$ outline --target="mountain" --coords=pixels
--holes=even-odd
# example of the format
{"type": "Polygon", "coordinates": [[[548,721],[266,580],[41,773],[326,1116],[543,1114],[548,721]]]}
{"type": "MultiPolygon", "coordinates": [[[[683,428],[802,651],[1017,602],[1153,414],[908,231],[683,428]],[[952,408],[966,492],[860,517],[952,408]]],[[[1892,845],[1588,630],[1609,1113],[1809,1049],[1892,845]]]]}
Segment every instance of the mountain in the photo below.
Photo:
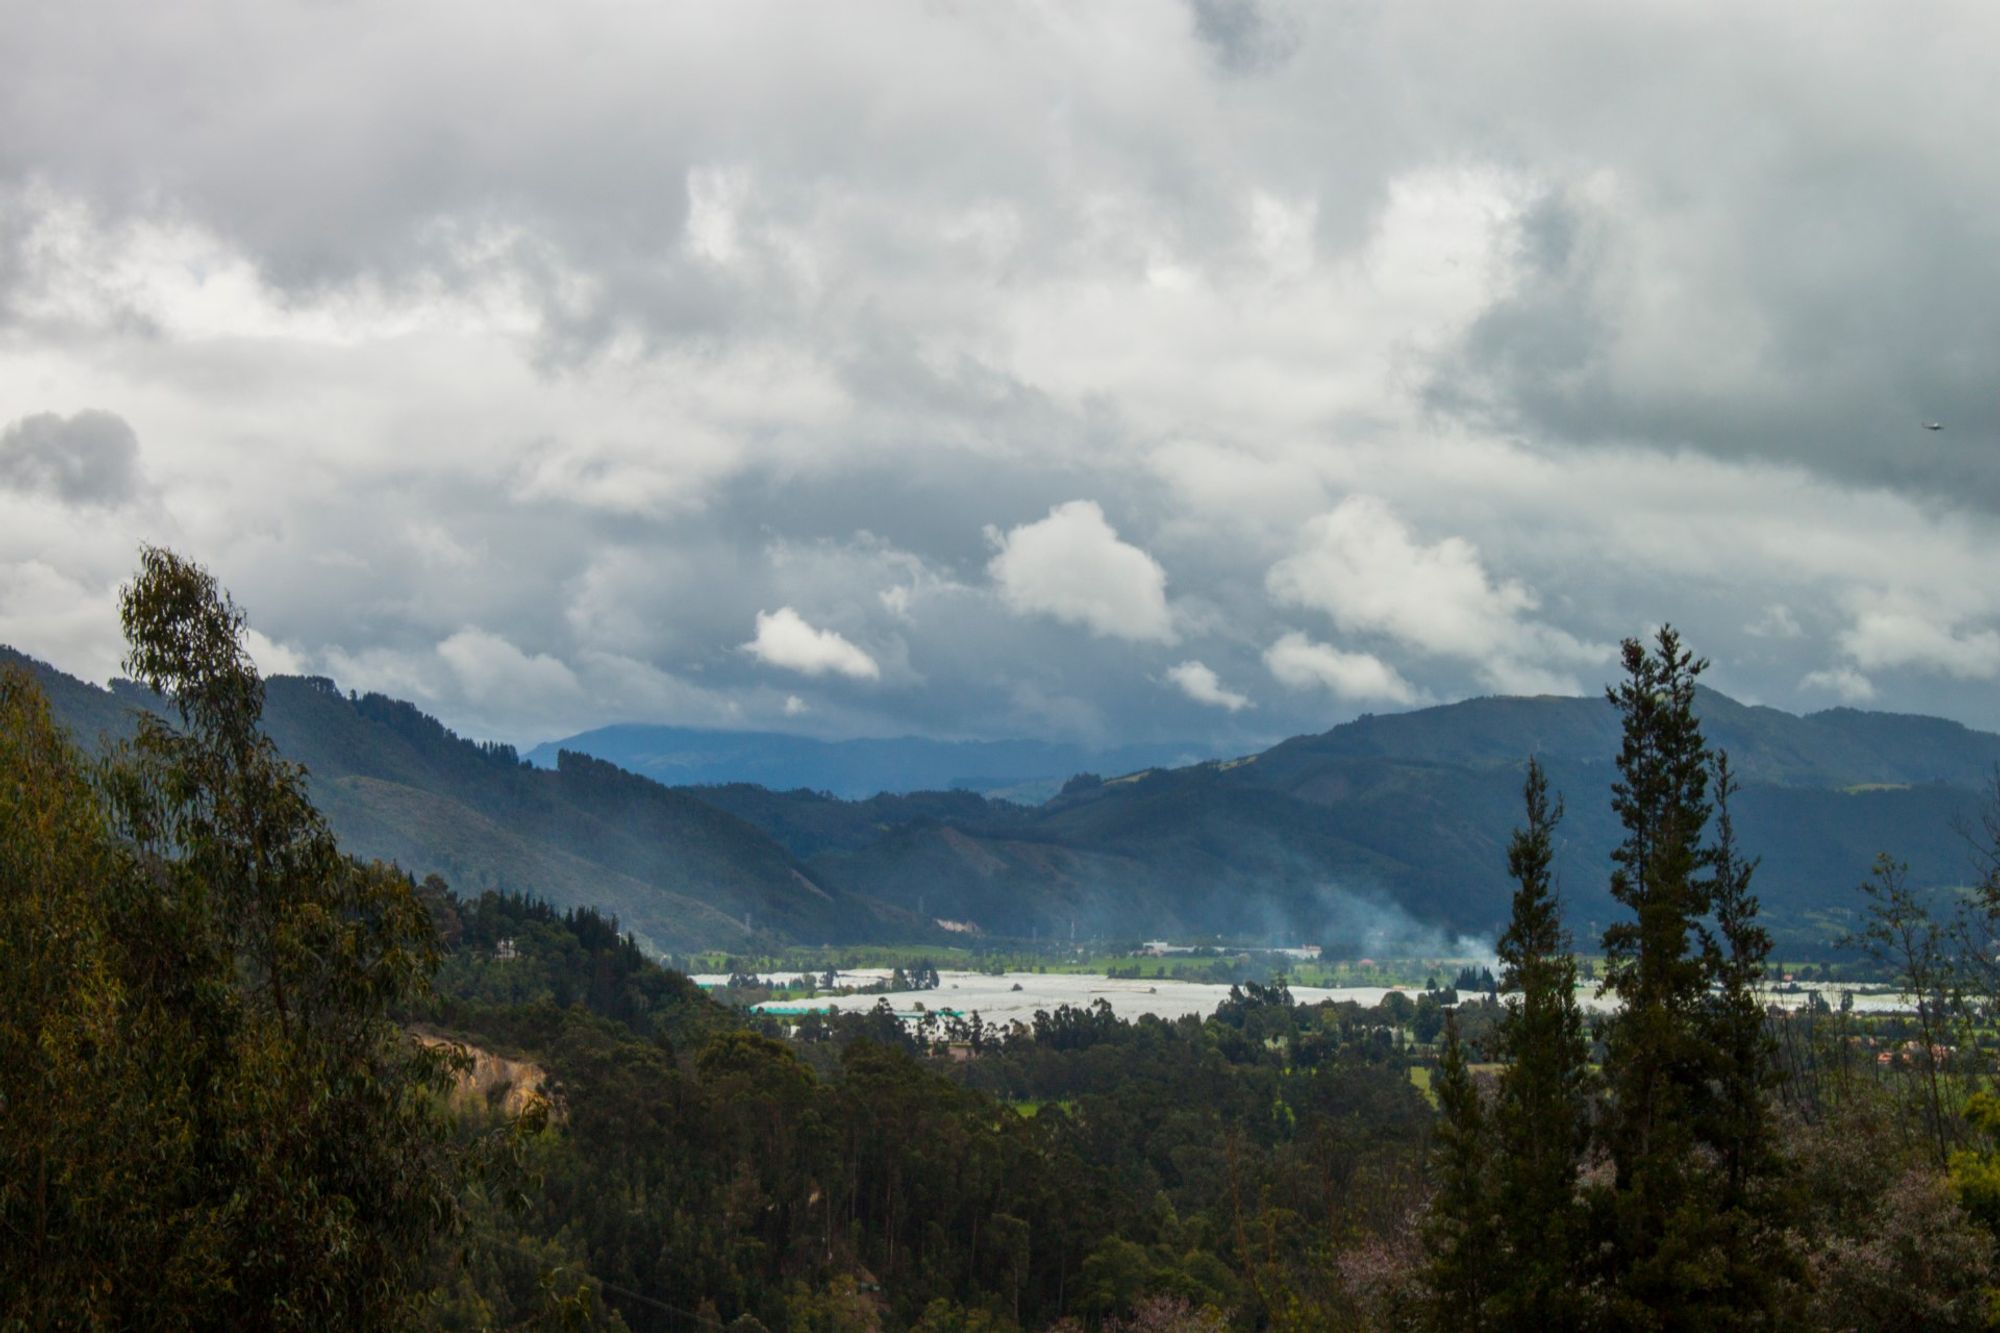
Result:
{"type": "Polygon", "coordinates": [[[849,799],[922,791],[967,790],[1036,803],[1054,794],[1063,781],[1080,772],[1117,773],[1195,763],[1214,753],[1206,746],[1176,742],[1094,750],[1076,745],[1029,740],[945,741],[914,737],[828,741],[780,733],[720,731],[648,725],[619,725],[594,730],[536,747],[527,754],[529,761],[550,766],[562,751],[585,753],[669,785],[753,784],[776,790],[803,788],[849,799]]]}
{"type": "MultiPolygon", "coordinates": [[[[825,883],[759,828],[705,802],[584,755],[562,754],[553,770],[527,765],[509,747],[465,741],[409,704],[374,695],[343,695],[325,678],[278,676],[266,681],[265,728],[283,754],[308,769],[311,794],[348,852],[393,861],[418,876],[437,872],[464,895],[492,889],[536,895],[558,906],[596,905],[661,948],[741,947],[755,940],[811,942],[923,938],[936,931],[908,914],[825,883]]],[[[97,748],[132,734],[134,710],[160,707],[152,693],[125,681],[103,690],[0,648],[0,664],[24,665],[37,677],[57,716],[83,744],[97,748]]]]}
{"type": "MultiPolygon", "coordinates": [[[[1438,931],[1491,935],[1508,911],[1505,847],[1518,818],[1525,759],[1538,755],[1567,804],[1557,863],[1570,917],[1581,938],[1590,939],[1615,909],[1607,893],[1609,855],[1622,833],[1609,807],[1620,720],[1602,698],[1483,698],[1401,714],[1370,716],[1242,758],[1076,783],[1034,810],[963,796],[951,803],[910,797],[839,803],[809,792],[773,793],[737,785],[690,790],[766,830],[829,883],[1005,934],[1236,935],[1249,931],[1373,952],[1437,941],[1438,931]]],[[[1837,709],[1800,717],[1703,690],[1698,704],[1710,741],[1728,750],[1743,787],[1735,805],[1740,836],[1763,859],[1755,885],[1785,947],[1822,949],[1845,929],[1845,910],[1880,850],[1908,861],[1917,884],[1963,884],[1972,871],[1960,830],[1976,822],[2000,758],[2000,738],[1939,719],[1837,709]]]]}
{"type": "MultiPolygon", "coordinates": [[[[266,727],[284,754],[309,768],[313,793],[348,849],[442,876],[465,892],[497,887],[609,911],[665,949],[942,937],[937,921],[972,922],[989,934],[1025,937],[1259,935],[1368,953],[1440,948],[1458,932],[1490,938],[1508,910],[1505,845],[1518,820],[1525,759],[1538,755],[1566,803],[1556,864],[1572,926],[1587,943],[1615,910],[1606,889],[1610,853],[1621,833],[1608,804],[1620,723],[1610,703],[1594,698],[1483,698],[1400,714],[1369,716],[1244,757],[1073,778],[1045,803],[1029,806],[968,791],[886,792],[851,800],[810,788],[781,790],[746,782],[670,788],[586,754],[558,750],[552,769],[524,763],[511,748],[467,742],[405,702],[342,694],[323,678],[274,677],[268,684],[266,727]]],[[[1800,717],[1703,691],[1698,703],[1710,741],[1728,750],[1744,786],[1735,806],[1741,841],[1763,860],[1754,884],[1783,949],[1820,951],[1845,930],[1856,886],[1882,850],[1908,862],[1916,885],[1962,885],[1973,873],[1961,829],[1978,825],[2000,757],[2000,737],[1934,718],[1836,709],[1800,717]]],[[[157,702],[129,683],[102,690],[30,662],[63,719],[86,741],[130,731],[130,710],[157,702]]]]}

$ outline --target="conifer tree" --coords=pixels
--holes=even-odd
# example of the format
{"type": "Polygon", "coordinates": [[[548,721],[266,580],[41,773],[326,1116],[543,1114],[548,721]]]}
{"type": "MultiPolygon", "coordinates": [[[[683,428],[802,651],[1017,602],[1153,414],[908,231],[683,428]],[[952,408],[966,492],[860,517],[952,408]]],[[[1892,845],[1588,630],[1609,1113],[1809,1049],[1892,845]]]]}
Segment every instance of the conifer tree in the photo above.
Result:
{"type": "Polygon", "coordinates": [[[1496,1230],[1492,1213],[1491,1136],[1478,1088],[1466,1063],[1454,1011],[1447,1011],[1443,1049],[1434,1082],[1440,1115],[1433,1151],[1433,1169],[1438,1183],[1424,1231],[1431,1325],[1441,1329],[1474,1330],[1490,1327],[1489,1304],[1498,1285],[1496,1230]]]}
{"type": "Polygon", "coordinates": [[[1721,1220],[1729,1300],[1739,1313],[1772,1312],[1784,1298],[1788,1283],[1800,1276],[1796,1256],[1779,1238],[1793,1221],[1792,1194],[1782,1186],[1785,1166],[1770,1108],[1776,1077],[1775,1045],[1756,994],[1771,948],[1770,936],[1758,920],[1758,901],[1749,888],[1757,862],[1741,853],[1729,803],[1739,787],[1725,753],[1717,752],[1711,768],[1715,821],[1710,892],[1714,929],[1711,966],[1714,978],[1708,1021],[1716,1093],[1705,1135],[1719,1162],[1721,1179],[1715,1206],[1721,1220]]]}
{"type": "Polygon", "coordinates": [[[1771,949],[1771,937],[1758,921],[1758,901],[1749,888],[1757,860],[1744,857],[1737,843],[1729,802],[1739,785],[1730,770],[1726,753],[1717,754],[1712,770],[1716,823],[1711,896],[1716,938],[1713,967],[1717,981],[1711,1018],[1711,1039],[1718,1062],[1719,1095],[1713,1136],[1724,1167],[1727,1207],[1745,1205],[1755,1178],[1774,1169],[1775,1149],[1769,1113],[1769,1093],[1774,1082],[1773,1046],[1756,993],[1771,949]]]}
{"type": "Polygon", "coordinates": [[[1770,947],[1748,885],[1755,864],[1742,856],[1727,815],[1735,780],[1706,743],[1695,710],[1696,680],[1708,664],[1685,649],[1672,627],[1662,627],[1651,651],[1634,639],[1623,644],[1624,681],[1607,691],[1624,724],[1613,803],[1626,835],[1615,853],[1611,892],[1634,916],[1606,930],[1607,984],[1621,1004],[1608,1026],[1604,1072],[1608,1096],[1600,1132],[1615,1173],[1608,1205],[1612,1321],[1641,1326],[1702,1326],[1767,1320],[1778,1297],[1778,1272],[1761,1241],[1775,1229],[1748,1208],[1775,1166],[1765,1106],[1769,1057],[1753,990],[1770,947]],[[1715,841],[1708,840],[1709,822],[1720,809],[1715,841]]]}
{"type": "Polygon", "coordinates": [[[1710,970],[1699,932],[1707,910],[1710,857],[1702,842],[1708,818],[1708,754],[1694,710],[1696,679],[1707,664],[1684,649],[1672,627],[1661,628],[1655,652],[1633,639],[1623,643],[1624,681],[1607,691],[1624,724],[1612,805],[1625,828],[1625,839],[1613,853],[1612,896],[1632,911],[1632,920],[1613,923],[1604,934],[1608,987],[1621,1004],[1608,1026],[1605,1066],[1609,1103],[1602,1128],[1613,1167],[1616,1275],[1620,1295],[1642,1308],[1673,1308],[1691,1297],[1688,1223],[1697,1126],[1705,1107],[1710,1061],[1701,1024],[1710,970]]]}
{"type": "Polygon", "coordinates": [[[1507,1264],[1495,1308],[1504,1327],[1531,1329],[1572,1329],[1581,1323],[1577,1178],[1588,1138],[1587,1043],[1576,995],[1576,968],[1553,879],[1553,832],[1563,813],[1559,798],[1552,803],[1540,764],[1531,759],[1524,784],[1525,826],[1516,831],[1509,849],[1509,870],[1516,883],[1510,923],[1497,945],[1506,990],[1517,992],[1500,1027],[1501,1054],[1509,1066],[1501,1073],[1494,1115],[1494,1172],[1499,1239],[1507,1264]]]}

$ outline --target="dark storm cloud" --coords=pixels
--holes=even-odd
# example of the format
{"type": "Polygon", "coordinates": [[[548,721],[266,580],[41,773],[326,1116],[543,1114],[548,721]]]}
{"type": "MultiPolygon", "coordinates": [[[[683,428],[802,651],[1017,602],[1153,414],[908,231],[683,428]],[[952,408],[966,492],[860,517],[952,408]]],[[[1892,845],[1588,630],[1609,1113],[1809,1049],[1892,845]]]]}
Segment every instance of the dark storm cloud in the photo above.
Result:
{"type": "Polygon", "coordinates": [[[1647,260],[1616,217],[1576,195],[1547,195],[1524,218],[1518,286],[1471,327],[1454,357],[1438,370],[1430,395],[1442,407],[1473,410],[1513,431],[1585,445],[1670,442],[1720,453],[1796,462],[1855,480],[2000,506],[2000,453],[1981,444],[2000,437],[2000,337],[1980,284],[1965,281],[2000,238],[1951,204],[1952,181],[1900,179],[1902,171],[1860,173],[1838,190],[1825,185],[1757,199],[1752,215],[1767,220],[1732,244],[1707,273],[1647,273],[1647,260]],[[1679,282],[1707,309],[1686,312],[1707,347],[1695,349],[1686,373],[1663,377],[1644,364],[1631,335],[1656,318],[1638,284],[1679,282]],[[1945,424],[1942,433],[1921,430],[1927,420],[1945,424]]]}
{"type": "Polygon", "coordinates": [[[70,504],[114,505],[132,497],[137,487],[139,445],[132,428],[116,413],[88,408],[68,417],[46,412],[29,415],[0,428],[0,485],[52,496],[70,504]]]}

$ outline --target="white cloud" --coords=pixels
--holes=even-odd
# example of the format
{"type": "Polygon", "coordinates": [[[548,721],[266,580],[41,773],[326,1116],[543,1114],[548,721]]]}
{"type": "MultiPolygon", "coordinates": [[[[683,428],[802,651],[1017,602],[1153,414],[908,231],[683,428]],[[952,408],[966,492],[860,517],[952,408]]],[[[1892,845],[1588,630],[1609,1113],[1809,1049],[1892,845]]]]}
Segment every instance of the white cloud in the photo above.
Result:
{"type": "Polygon", "coordinates": [[[1608,650],[1581,642],[1567,633],[1526,618],[1539,604],[1535,594],[1519,581],[1491,579],[1474,545],[1456,535],[1425,546],[1380,497],[1356,494],[1307,524],[1302,548],[1271,566],[1265,586],[1278,603],[1322,610],[1346,633],[1380,633],[1423,652],[1470,662],[1489,683],[1502,690],[1576,690],[1570,678],[1554,668],[1562,664],[1580,665],[1603,660],[1608,650]]]}
{"type": "Polygon", "coordinates": [[[799,716],[810,712],[810,706],[799,696],[794,694],[786,697],[782,709],[785,716],[792,717],[799,716]]]}
{"type": "MultiPolygon", "coordinates": [[[[337,644],[326,646],[319,657],[326,671],[341,687],[366,693],[374,692],[434,707],[451,697],[455,684],[443,671],[436,651],[411,652],[385,646],[372,645],[351,650],[337,644]]],[[[532,701],[516,700],[515,704],[530,704],[523,712],[532,712],[532,701]]]]}
{"type": "Polygon", "coordinates": [[[1200,703],[1223,708],[1232,713],[1251,706],[1251,700],[1245,695],[1223,686],[1216,672],[1198,660],[1188,660],[1169,668],[1166,674],[1168,679],[1190,698],[1200,703]]]}
{"type": "Polygon", "coordinates": [[[1783,603],[1772,603],[1764,608],[1758,617],[1744,627],[1745,632],[1753,637],[1780,639],[1797,639],[1805,633],[1791,610],[1783,603]]]}
{"type": "Polygon", "coordinates": [[[882,671],[874,658],[835,631],[813,628],[789,605],[771,613],[758,612],[756,637],[743,647],[764,663],[816,677],[831,672],[857,680],[879,680],[882,671]]]}
{"type": "Polygon", "coordinates": [[[0,642],[94,681],[104,681],[117,671],[121,655],[115,587],[108,580],[93,586],[90,581],[69,576],[41,559],[26,559],[17,563],[0,561],[0,642]]]}
{"type": "Polygon", "coordinates": [[[507,639],[482,629],[470,627],[459,631],[438,644],[436,652],[451,670],[465,696],[476,705],[506,704],[544,709],[582,693],[574,672],[559,659],[544,653],[527,654],[507,639]]]}
{"type": "Polygon", "coordinates": [[[1831,693],[1850,705],[1872,701],[1876,694],[1875,687],[1868,677],[1850,667],[1836,667],[1809,672],[1799,682],[1801,690],[1831,693]]]}
{"type": "Polygon", "coordinates": [[[1885,599],[1859,610],[1852,625],[1838,636],[1840,646],[1863,671],[1907,667],[1937,671],[1961,679],[1984,680],[2000,675],[2000,630],[1964,628],[1950,617],[1927,611],[1900,599],[1885,599]]]}
{"type": "Polygon", "coordinates": [[[247,627],[244,636],[244,647],[258,671],[263,676],[304,674],[308,666],[308,658],[294,646],[276,642],[254,627],[247,627]]]}
{"type": "Polygon", "coordinates": [[[1264,652],[1264,662],[1275,678],[1292,689],[1325,688],[1345,700],[1362,701],[1377,700],[1405,704],[1417,702],[1418,692],[1390,665],[1367,653],[1342,651],[1330,645],[1309,640],[1303,633],[1295,631],[1285,634],[1264,652]]]}
{"type": "Polygon", "coordinates": [[[688,209],[684,238],[690,252],[716,265],[726,267],[738,261],[742,254],[738,219],[751,185],[745,171],[711,167],[689,169],[686,178],[688,209]]]}
{"type": "Polygon", "coordinates": [[[1095,501],[1080,500],[1054,505],[1046,518],[1011,529],[1003,537],[988,529],[1000,549],[987,565],[1005,604],[1018,615],[1041,614],[1069,624],[1086,625],[1093,634],[1137,641],[1172,642],[1176,636],[1166,599],[1164,570],[1148,553],[1120,539],[1095,501]]]}

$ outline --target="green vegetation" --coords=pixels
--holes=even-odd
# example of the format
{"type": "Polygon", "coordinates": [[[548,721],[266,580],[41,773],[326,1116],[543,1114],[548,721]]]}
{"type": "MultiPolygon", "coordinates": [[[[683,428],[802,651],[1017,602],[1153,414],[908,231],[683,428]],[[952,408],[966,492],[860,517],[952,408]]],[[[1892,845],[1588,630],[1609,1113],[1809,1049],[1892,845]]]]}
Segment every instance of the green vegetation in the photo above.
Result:
{"type": "Polygon", "coordinates": [[[1624,724],[1613,803],[1628,836],[1615,853],[1611,892],[1631,913],[1604,932],[1608,984],[1623,1003],[1599,1028],[1594,1069],[1572,1001],[1572,967],[1548,876],[1552,810],[1537,765],[1526,782],[1527,819],[1508,857],[1518,888],[1500,954],[1522,997],[1507,1004],[1490,1044],[1504,1059],[1490,1094],[1471,1075],[1454,1023],[1433,1085],[1441,1121],[1432,1163],[1439,1190],[1424,1229],[1431,1323],[1452,1328],[1985,1327],[1994,1296],[1993,1185],[2000,1172],[1991,1100],[1965,1091],[1980,1069],[1969,1027],[1953,1047],[1951,1021],[1990,1009],[1956,1003],[1979,960],[1951,943],[1993,938],[1993,914],[1943,927],[1886,859],[1864,894],[1864,941],[1920,1000],[1916,1017],[1863,1025],[1823,1005],[1794,1016],[1765,1014],[1754,997],[1771,949],[1735,830],[1730,762],[1708,746],[1693,706],[1701,663],[1665,628],[1653,649],[1625,644],[1626,680],[1611,692],[1624,724]]]}
{"type": "MultiPolygon", "coordinates": [[[[1628,644],[1615,808],[1621,828],[1602,963],[1625,1008],[1594,1023],[1581,1014],[1557,889],[1563,807],[1539,762],[1526,764],[1500,975],[1449,967],[1376,1005],[1297,1003],[1284,981],[1245,980],[1206,1018],[1120,1020],[1103,1002],[1000,1027],[933,1011],[906,1023],[888,1009],[782,1020],[725,1006],[656,961],[614,915],[486,884],[465,889],[345,855],[260,720],[264,689],[241,651],[241,617],[202,571],[152,550],[123,601],[134,675],[166,699],[99,763],[73,749],[25,672],[0,676],[0,1326],[580,1328],[1215,1333],[1223,1329],[1986,1328],[2000,1283],[2000,1103],[1987,1083],[2000,1009],[2000,804],[1985,832],[1989,868],[1971,892],[1937,902],[1887,858],[1858,898],[1856,944],[1921,1002],[1913,1015],[1864,1017],[1830,1005],[1766,1014],[1752,998],[1771,952],[1736,831],[1736,781],[1693,712],[1698,663],[1664,630],[1654,652],[1628,644]]],[[[656,796],[582,769],[577,808],[658,831],[656,796]]],[[[454,764],[526,773],[510,755],[432,736],[454,764]]],[[[887,952],[920,981],[961,955],[922,945],[887,952]]],[[[535,819],[577,788],[520,786],[515,827],[535,819]]],[[[1264,967],[1276,958],[1250,952],[1184,960],[1192,966],[1264,967]]]]}
{"type": "Polygon", "coordinates": [[[0,682],[0,1139],[0,1322],[26,1327],[196,1325],[318,1328],[388,1324],[408,1314],[430,1245],[457,1217],[461,1158],[435,1094],[448,1084],[448,1056],[413,1043],[390,1021],[390,1009],[418,992],[435,959],[428,918],[401,875],[345,857],[305,796],[304,778],[257,729],[263,690],[240,645],[242,618],[203,572],[151,548],[121,602],[134,676],[173,698],[179,726],[148,714],[133,739],[95,770],[56,731],[38,690],[12,667],[0,682]]]}

